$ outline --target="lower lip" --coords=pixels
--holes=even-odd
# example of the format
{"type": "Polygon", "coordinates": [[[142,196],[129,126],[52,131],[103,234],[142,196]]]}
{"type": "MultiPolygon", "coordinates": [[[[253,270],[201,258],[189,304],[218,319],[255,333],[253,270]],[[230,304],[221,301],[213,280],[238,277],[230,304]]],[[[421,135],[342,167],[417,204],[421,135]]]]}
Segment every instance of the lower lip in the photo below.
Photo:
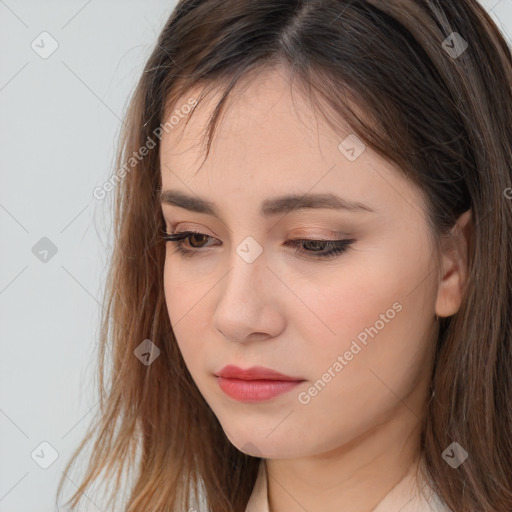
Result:
{"type": "Polygon", "coordinates": [[[294,388],[304,381],[267,380],[245,380],[221,377],[217,377],[220,388],[230,397],[242,402],[257,402],[271,399],[294,388]]]}

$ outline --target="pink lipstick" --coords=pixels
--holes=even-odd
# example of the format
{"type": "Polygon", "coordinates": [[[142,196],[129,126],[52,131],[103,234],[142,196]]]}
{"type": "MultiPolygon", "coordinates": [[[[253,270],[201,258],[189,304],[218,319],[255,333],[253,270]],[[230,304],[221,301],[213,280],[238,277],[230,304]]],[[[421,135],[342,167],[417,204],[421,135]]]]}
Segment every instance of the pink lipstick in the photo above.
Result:
{"type": "Polygon", "coordinates": [[[304,380],[303,378],[288,376],[271,369],[258,366],[254,366],[247,369],[243,369],[232,365],[228,365],[215,374],[220,387],[228,396],[242,402],[257,402],[271,399],[294,388],[304,380]]]}

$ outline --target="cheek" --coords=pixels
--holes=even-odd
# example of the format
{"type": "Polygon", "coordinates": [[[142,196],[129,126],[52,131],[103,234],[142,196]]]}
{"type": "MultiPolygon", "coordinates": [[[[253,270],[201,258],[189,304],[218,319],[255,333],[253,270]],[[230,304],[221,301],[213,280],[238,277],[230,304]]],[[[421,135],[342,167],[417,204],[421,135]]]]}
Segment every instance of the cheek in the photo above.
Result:
{"type": "MultiPolygon", "coordinates": [[[[294,314],[296,326],[303,341],[302,350],[308,355],[302,360],[307,368],[308,380],[314,384],[319,378],[322,382],[316,387],[323,390],[323,382],[331,390],[323,396],[328,402],[335,394],[344,400],[346,406],[351,397],[365,401],[363,394],[370,400],[372,395],[371,387],[375,379],[368,370],[389,362],[392,353],[399,352],[397,346],[403,334],[399,333],[401,320],[400,315],[404,315],[405,309],[393,289],[383,286],[378,287],[370,274],[359,276],[352,274],[350,278],[341,275],[336,279],[331,279],[329,284],[319,293],[319,284],[314,288],[307,287],[299,291],[308,307],[300,306],[300,314],[294,314]]],[[[317,405],[324,401],[318,400],[317,405]]]]}
{"type": "Polygon", "coordinates": [[[433,308],[435,297],[434,289],[428,287],[433,283],[428,252],[422,249],[426,247],[427,243],[422,233],[417,232],[413,240],[395,237],[389,237],[379,242],[377,246],[362,246],[362,250],[352,254],[342,265],[315,282],[305,282],[301,293],[310,309],[316,314],[308,317],[316,329],[320,329],[324,336],[319,337],[319,343],[328,346],[332,340],[338,339],[342,343],[348,343],[358,336],[364,343],[365,333],[369,337],[372,333],[396,348],[407,339],[426,329],[434,319],[433,308]]]}
{"type": "Polygon", "coordinates": [[[404,396],[416,386],[419,378],[426,376],[434,343],[431,336],[434,325],[433,307],[435,295],[429,286],[427,257],[403,253],[403,260],[390,250],[389,257],[375,254],[374,261],[367,257],[365,264],[357,268],[347,266],[324,281],[313,283],[305,282],[296,290],[309,308],[301,308],[301,314],[293,317],[300,320],[299,329],[304,340],[310,341],[302,348],[309,353],[305,362],[309,369],[309,378],[318,391],[312,390],[317,407],[327,409],[332,400],[337,401],[345,412],[357,413],[358,408],[366,404],[369,410],[377,410],[394,401],[396,396],[404,396]]]}
{"type": "Polygon", "coordinates": [[[205,300],[205,287],[207,283],[203,283],[197,280],[190,280],[179,270],[179,266],[167,260],[164,269],[164,291],[167,309],[173,331],[180,349],[187,364],[194,355],[201,344],[206,343],[205,339],[196,333],[205,332],[205,324],[207,320],[207,315],[201,313],[205,300]]]}
{"type": "Polygon", "coordinates": [[[197,265],[191,264],[186,265],[180,262],[179,257],[175,255],[168,254],[165,262],[163,274],[165,296],[167,307],[172,324],[177,326],[185,323],[190,316],[197,317],[198,313],[197,307],[206,300],[205,294],[213,285],[211,274],[206,273],[204,278],[199,276],[202,274],[197,271],[197,265]]]}

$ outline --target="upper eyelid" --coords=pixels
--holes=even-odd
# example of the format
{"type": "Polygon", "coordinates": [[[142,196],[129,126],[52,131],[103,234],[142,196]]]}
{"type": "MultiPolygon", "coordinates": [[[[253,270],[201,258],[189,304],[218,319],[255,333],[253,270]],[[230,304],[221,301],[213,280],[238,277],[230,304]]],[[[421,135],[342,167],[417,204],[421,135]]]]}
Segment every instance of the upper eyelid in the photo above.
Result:
{"type": "MultiPolygon", "coordinates": [[[[204,230],[214,233],[212,230],[202,226],[200,227],[196,227],[192,221],[171,221],[164,216],[163,218],[165,223],[165,229],[170,232],[175,230],[178,224],[184,224],[186,227],[180,226],[180,232],[189,231],[198,232],[210,236],[217,237],[221,236],[216,234],[212,235],[203,231],[204,230]],[[190,223],[195,227],[188,227],[190,223]]],[[[313,230],[326,230],[331,233],[327,233],[317,236],[334,237],[338,236],[341,237],[351,237],[354,235],[353,230],[339,230],[317,227],[319,226],[301,226],[297,229],[306,230],[310,229],[313,230]]],[[[274,229],[275,225],[266,230],[266,234],[274,229]]],[[[229,228],[229,233],[233,235],[233,230],[229,228]]],[[[305,240],[309,238],[304,235],[297,235],[297,237],[301,236],[305,236],[305,240]]],[[[316,235],[310,235],[310,237],[314,237],[316,235]]],[[[310,238],[315,240],[318,238],[310,238]]]]}
{"type": "MultiPolygon", "coordinates": [[[[184,224],[188,224],[190,223],[195,224],[194,222],[190,221],[172,221],[172,222],[167,218],[166,214],[162,211],[162,217],[165,223],[167,228],[175,229],[171,226],[183,223],[184,224]]],[[[214,219],[219,221],[227,230],[230,234],[233,234],[233,230],[223,222],[219,219],[214,219]]],[[[173,207],[173,205],[164,205],[166,206],[173,207]]],[[[200,215],[202,214],[198,214],[196,215],[200,215]]],[[[208,228],[204,228],[202,229],[206,229],[208,228]]],[[[197,228],[192,228],[195,229],[197,228]]]]}
{"type": "MultiPolygon", "coordinates": [[[[287,239],[288,242],[313,241],[323,242],[328,243],[353,243],[357,240],[352,236],[348,235],[344,235],[340,238],[334,238],[330,237],[324,238],[320,235],[320,236],[311,235],[313,236],[298,235],[287,239]]],[[[222,245],[222,241],[218,237],[207,234],[198,230],[190,229],[184,229],[184,230],[172,233],[173,234],[188,234],[184,237],[184,241],[194,234],[205,236],[212,240],[219,242],[210,246],[217,245],[222,245]]],[[[165,234],[171,234],[170,232],[165,234]]]]}
{"type": "MultiPolygon", "coordinates": [[[[166,232],[170,235],[169,231],[173,231],[173,234],[190,233],[195,233],[211,237],[212,238],[218,238],[218,235],[211,235],[205,232],[200,228],[182,228],[181,227],[179,231],[175,231],[175,228],[170,227],[166,225],[166,232]]],[[[322,237],[325,236],[329,237],[334,235],[308,235],[298,234],[294,235],[294,239],[318,240],[318,236],[322,237]]],[[[347,233],[338,233],[338,235],[343,237],[347,237],[352,236],[347,233]]],[[[331,240],[342,240],[345,238],[338,238],[340,239],[332,238],[327,238],[326,241],[331,240]]]]}

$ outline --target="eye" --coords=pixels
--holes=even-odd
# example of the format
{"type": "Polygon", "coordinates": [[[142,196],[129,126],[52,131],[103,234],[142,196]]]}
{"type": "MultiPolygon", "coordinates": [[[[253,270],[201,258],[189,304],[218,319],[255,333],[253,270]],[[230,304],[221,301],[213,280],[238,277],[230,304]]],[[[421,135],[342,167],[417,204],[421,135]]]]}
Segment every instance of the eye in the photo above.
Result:
{"type": "MultiPolygon", "coordinates": [[[[356,241],[353,239],[331,240],[301,239],[295,239],[293,240],[288,240],[284,245],[290,246],[294,247],[295,254],[308,257],[315,259],[332,259],[345,252],[348,246],[356,241]],[[312,249],[303,249],[311,246],[312,249]]],[[[162,237],[165,241],[175,244],[176,251],[185,257],[189,258],[202,251],[202,248],[207,246],[196,240],[203,238],[203,241],[213,237],[202,233],[191,231],[187,231],[169,234],[164,231],[162,237]],[[185,246],[187,239],[192,249],[185,246]]]]}
{"type": "Polygon", "coordinates": [[[194,255],[197,251],[193,249],[199,249],[202,247],[201,242],[197,243],[197,238],[198,239],[205,238],[212,238],[207,235],[199,232],[189,231],[168,234],[164,230],[162,238],[167,242],[170,242],[174,244],[177,252],[186,257],[190,257],[194,255]],[[193,248],[192,251],[184,246],[186,240],[188,240],[191,244],[193,248]],[[195,239],[196,241],[192,241],[195,239]]]}
{"type": "Polygon", "coordinates": [[[355,241],[354,239],[330,240],[300,239],[286,241],[285,245],[292,245],[295,249],[295,254],[320,259],[320,258],[329,259],[333,259],[339,255],[346,251],[347,247],[355,241]],[[304,250],[303,247],[308,247],[313,248],[310,250],[304,250]]]}

